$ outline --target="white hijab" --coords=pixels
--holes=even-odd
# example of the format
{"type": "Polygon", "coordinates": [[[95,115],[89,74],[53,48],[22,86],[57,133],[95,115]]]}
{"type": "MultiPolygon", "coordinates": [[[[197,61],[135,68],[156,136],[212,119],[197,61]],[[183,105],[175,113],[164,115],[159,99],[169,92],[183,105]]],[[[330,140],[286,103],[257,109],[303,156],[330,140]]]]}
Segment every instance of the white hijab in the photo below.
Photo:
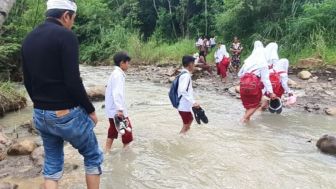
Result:
{"type": "Polygon", "coordinates": [[[289,64],[289,60],[284,58],[282,59],[281,59],[278,61],[273,65],[273,69],[278,72],[286,72],[286,73],[288,72],[289,64]]]}
{"type": "Polygon", "coordinates": [[[230,57],[229,53],[228,53],[225,45],[221,45],[215,53],[215,55],[214,53],[216,63],[218,63],[225,57],[229,58],[230,57]]]}
{"type": "Polygon", "coordinates": [[[266,57],[268,64],[268,65],[272,65],[274,63],[279,60],[278,49],[278,47],[277,43],[273,42],[267,45],[265,49],[266,57]]]}
{"type": "Polygon", "coordinates": [[[244,64],[241,69],[239,73],[239,75],[242,75],[247,72],[257,69],[258,69],[269,66],[267,64],[267,63],[265,55],[264,47],[261,41],[256,41],[254,44],[254,48],[251,54],[244,62],[244,64]]]}

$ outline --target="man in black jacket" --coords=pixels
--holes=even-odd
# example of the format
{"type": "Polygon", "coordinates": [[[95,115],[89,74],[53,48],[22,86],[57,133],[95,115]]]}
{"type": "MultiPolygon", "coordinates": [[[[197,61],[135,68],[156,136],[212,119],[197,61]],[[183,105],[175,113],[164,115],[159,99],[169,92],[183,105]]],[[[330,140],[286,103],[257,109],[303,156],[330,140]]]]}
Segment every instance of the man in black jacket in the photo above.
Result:
{"type": "Polygon", "coordinates": [[[45,179],[44,187],[47,189],[53,189],[58,187],[58,180],[62,177],[64,160],[63,143],[67,141],[83,155],[86,173],[86,178],[88,189],[98,189],[100,180],[101,168],[101,164],[103,160],[103,156],[98,144],[93,128],[97,123],[97,117],[95,113],[95,108],[89,100],[80,77],[79,66],[79,47],[76,35],[71,30],[75,20],[77,6],[73,0],[48,0],[47,5],[46,21],[31,32],[25,39],[22,46],[22,51],[24,82],[26,88],[34,104],[34,122],[42,137],[45,151],[45,159],[43,172],[45,179]]]}

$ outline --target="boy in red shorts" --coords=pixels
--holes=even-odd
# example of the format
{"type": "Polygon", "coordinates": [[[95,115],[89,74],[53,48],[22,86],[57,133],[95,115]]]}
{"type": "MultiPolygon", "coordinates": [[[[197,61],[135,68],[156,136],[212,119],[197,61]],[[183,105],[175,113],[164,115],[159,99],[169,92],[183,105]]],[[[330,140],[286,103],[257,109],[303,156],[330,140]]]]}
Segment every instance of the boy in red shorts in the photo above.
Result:
{"type": "Polygon", "coordinates": [[[182,61],[183,69],[179,78],[178,92],[178,96],[181,98],[179,103],[178,110],[183,122],[183,127],[180,132],[180,134],[185,134],[189,130],[191,125],[193,121],[192,107],[199,107],[199,104],[195,102],[193,94],[193,90],[192,83],[191,75],[194,70],[195,65],[194,64],[195,59],[191,56],[183,56],[182,61]]]}
{"type": "MultiPolygon", "coordinates": [[[[109,152],[111,150],[114,139],[118,139],[118,131],[115,126],[115,119],[116,114],[121,119],[125,118],[128,125],[128,127],[132,128],[130,121],[128,117],[127,109],[125,99],[125,78],[126,76],[124,72],[128,70],[129,64],[131,60],[127,53],[123,52],[118,52],[120,53],[115,54],[114,59],[115,66],[109,78],[105,94],[105,106],[106,116],[108,117],[110,125],[108,132],[108,136],[105,148],[105,152],[109,152]]],[[[125,133],[122,133],[122,141],[125,147],[133,141],[133,136],[131,130],[126,130],[125,133]]]]}

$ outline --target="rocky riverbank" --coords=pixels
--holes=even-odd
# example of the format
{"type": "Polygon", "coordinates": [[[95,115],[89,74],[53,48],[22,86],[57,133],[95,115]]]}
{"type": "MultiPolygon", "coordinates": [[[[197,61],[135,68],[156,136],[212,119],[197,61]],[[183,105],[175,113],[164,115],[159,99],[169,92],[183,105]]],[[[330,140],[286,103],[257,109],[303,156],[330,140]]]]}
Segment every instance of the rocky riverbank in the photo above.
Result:
{"type": "MultiPolygon", "coordinates": [[[[4,131],[2,126],[0,126],[0,180],[10,178],[22,179],[33,178],[40,176],[42,172],[42,168],[44,160],[44,150],[41,142],[34,127],[33,123],[30,121],[20,126],[14,131],[7,136],[4,131]]],[[[9,189],[18,188],[18,185],[13,183],[3,182],[0,181],[0,189],[9,189]]],[[[66,172],[70,172],[79,168],[79,166],[75,164],[65,163],[64,170],[66,172]]]]}

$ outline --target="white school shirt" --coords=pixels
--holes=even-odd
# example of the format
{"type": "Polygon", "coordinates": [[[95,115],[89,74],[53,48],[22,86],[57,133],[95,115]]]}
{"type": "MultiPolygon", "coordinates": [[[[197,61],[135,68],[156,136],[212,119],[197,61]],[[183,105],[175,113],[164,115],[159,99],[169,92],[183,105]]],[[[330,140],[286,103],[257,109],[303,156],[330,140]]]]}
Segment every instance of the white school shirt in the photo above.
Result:
{"type": "Polygon", "coordinates": [[[254,72],[252,73],[261,78],[262,83],[263,83],[265,88],[264,88],[266,92],[271,93],[273,93],[273,90],[272,85],[269,78],[269,68],[267,66],[263,67],[261,67],[256,64],[252,65],[254,66],[248,67],[248,68],[243,66],[241,70],[239,71],[238,75],[241,79],[245,73],[251,73],[252,71],[254,72]]]}
{"type": "Polygon", "coordinates": [[[178,94],[178,96],[182,96],[178,108],[179,111],[186,112],[191,112],[192,110],[193,105],[195,102],[193,94],[193,90],[192,83],[191,75],[189,71],[185,69],[183,69],[182,72],[188,72],[183,74],[182,74],[179,79],[178,94]],[[189,88],[188,86],[189,83],[189,88]]]}
{"type": "Polygon", "coordinates": [[[216,43],[215,38],[210,38],[210,44],[212,45],[216,45],[216,43]]]}
{"type": "Polygon", "coordinates": [[[109,118],[114,118],[118,111],[123,111],[124,116],[128,118],[128,114],[125,99],[125,79],[126,75],[125,74],[120,67],[116,66],[115,67],[110,76],[107,85],[105,93],[105,108],[106,116],[109,118]]]}
{"type": "Polygon", "coordinates": [[[220,49],[221,48],[217,49],[214,55],[215,59],[215,63],[218,64],[220,63],[224,56],[220,49]]]}
{"type": "Polygon", "coordinates": [[[283,72],[280,75],[281,82],[282,86],[287,94],[292,92],[288,85],[288,80],[289,80],[288,76],[288,72],[289,62],[287,59],[281,59],[275,63],[273,63],[273,68],[269,70],[272,74],[274,71],[279,72],[283,72]]]}

